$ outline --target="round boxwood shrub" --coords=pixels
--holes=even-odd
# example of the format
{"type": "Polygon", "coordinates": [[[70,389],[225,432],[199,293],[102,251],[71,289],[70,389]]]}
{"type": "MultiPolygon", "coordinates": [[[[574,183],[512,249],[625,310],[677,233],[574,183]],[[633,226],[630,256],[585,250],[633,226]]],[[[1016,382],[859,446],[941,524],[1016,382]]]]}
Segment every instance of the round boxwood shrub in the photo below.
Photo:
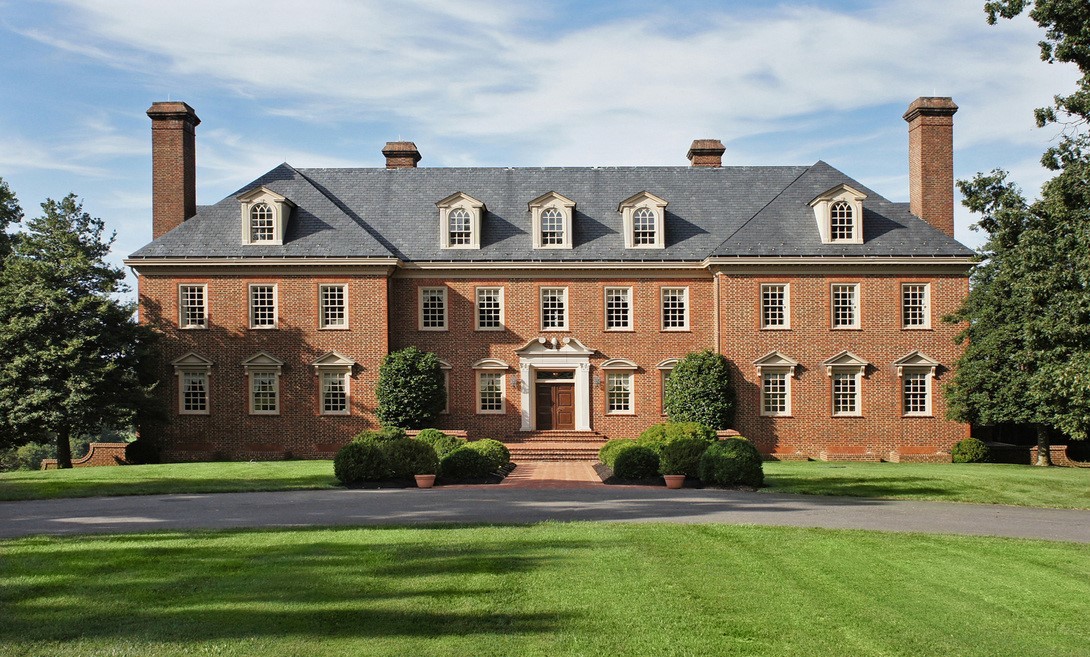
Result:
{"type": "Polygon", "coordinates": [[[448,435],[437,429],[424,429],[418,433],[415,439],[419,442],[430,445],[440,459],[447,454],[454,450],[466,444],[466,440],[458,437],[448,435]]]}
{"type": "Polygon", "coordinates": [[[439,358],[433,353],[421,351],[415,347],[408,347],[387,355],[380,367],[376,395],[379,403],[376,412],[381,424],[415,429],[428,426],[443,409],[445,405],[444,379],[439,358]]]}
{"type": "Polygon", "coordinates": [[[353,441],[341,448],[334,457],[334,474],[345,486],[367,481],[380,481],[389,478],[389,468],[385,457],[378,445],[371,441],[353,441]]]}
{"type": "Polygon", "coordinates": [[[502,442],[490,439],[483,439],[466,443],[467,448],[472,449],[480,453],[487,458],[492,465],[492,470],[495,471],[507,465],[510,461],[510,451],[502,442]]]}
{"type": "Polygon", "coordinates": [[[634,439],[612,439],[605,443],[600,449],[598,455],[601,462],[610,468],[614,467],[616,456],[622,451],[637,444],[634,439]]]}
{"type": "Polygon", "coordinates": [[[615,458],[613,469],[615,476],[621,479],[645,479],[655,477],[659,474],[659,455],[653,449],[639,445],[633,445],[619,451],[615,458]]]}
{"type": "Polygon", "coordinates": [[[454,450],[442,458],[440,462],[440,473],[445,479],[462,480],[474,480],[486,478],[494,471],[492,461],[482,453],[465,445],[454,450]]]}
{"type": "Polygon", "coordinates": [[[404,439],[407,435],[404,429],[392,426],[387,427],[385,426],[377,430],[364,430],[357,434],[352,441],[369,442],[381,442],[404,439]]]}
{"type": "Polygon", "coordinates": [[[698,422],[714,429],[727,429],[733,420],[735,404],[735,393],[730,380],[730,366],[725,357],[710,350],[688,354],[677,363],[666,381],[664,399],[665,412],[672,422],[698,422]]]}
{"type": "Polygon", "coordinates": [[[763,470],[761,456],[753,444],[746,440],[729,439],[709,446],[700,458],[698,471],[699,477],[705,484],[722,486],[745,485],[757,487],[763,485],[763,470]]]}
{"type": "Polygon", "coordinates": [[[397,479],[409,479],[418,474],[436,474],[438,470],[439,460],[435,451],[430,445],[407,438],[383,441],[376,444],[385,458],[392,478],[397,479]]]}
{"type": "Polygon", "coordinates": [[[130,464],[136,465],[147,464],[156,464],[160,462],[160,449],[157,442],[149,438],[141,437],[127,444],[125,448],[125,461],[130,464]]]}
{"type": "Polygon", "coordinates": [[[682,474],[691,477],[698,477],[700,460],[705,451],[710,447],[710,443],[702,438],[694,435],[687,435],[667,441],[663,447],[660,457],[660,472],[665,475],[678,475],[682,474]]]}
{"type": "Polygon", "coordinates": [[[986,461],[989,455],[989,449],[983,442],[975,438],[967,438],[956,443],[952,449],[952,461],[955,463],[976,463],[986,461]]]}

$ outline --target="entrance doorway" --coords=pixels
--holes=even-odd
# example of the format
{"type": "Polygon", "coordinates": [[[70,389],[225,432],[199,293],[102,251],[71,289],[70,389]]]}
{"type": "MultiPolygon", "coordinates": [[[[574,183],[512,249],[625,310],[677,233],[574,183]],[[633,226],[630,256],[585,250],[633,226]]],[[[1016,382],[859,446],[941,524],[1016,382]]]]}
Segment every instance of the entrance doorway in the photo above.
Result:
{"type": "Polygon", "coordinates": [[[536,416],[536,430],[573,430],[575,426],[575,388],[573,371],[538,371],[535,396],[536,416]]]}

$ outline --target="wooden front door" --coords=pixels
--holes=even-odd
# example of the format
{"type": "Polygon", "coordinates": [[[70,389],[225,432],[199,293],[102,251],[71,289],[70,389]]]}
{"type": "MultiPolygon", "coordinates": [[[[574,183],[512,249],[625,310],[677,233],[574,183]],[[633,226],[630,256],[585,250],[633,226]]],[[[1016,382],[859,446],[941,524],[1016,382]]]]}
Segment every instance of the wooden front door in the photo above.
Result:
{"type": "Polygon", "coordinates": [[[536,430],[574,430],[574,383],[537,383],[536,388],[536,430]]]}

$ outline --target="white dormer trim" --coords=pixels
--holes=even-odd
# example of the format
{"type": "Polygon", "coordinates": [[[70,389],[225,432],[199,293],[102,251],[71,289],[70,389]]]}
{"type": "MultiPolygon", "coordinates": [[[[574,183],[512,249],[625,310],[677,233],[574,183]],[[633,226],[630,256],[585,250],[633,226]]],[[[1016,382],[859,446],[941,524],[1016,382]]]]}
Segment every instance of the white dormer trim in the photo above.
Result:
{"type": "Polygon", "coordinates": [[[632,361],[626,359],[616,358],[605,361],[600,367],[602,370],[625,371],[632,371],[638,369],[638,365],[632,361]]]}
{"type": "Polygon", "coordinates": [[[834,370],[845,371],[855,371],[862,376],[870,363],[849,351],[845,350],[821,363],[826,369],[827,376],[832,376],[834,370]]]}
{"type": "Polygon", "coordinates": [[[846,184],[842,183],[821,194],[808,204],[813,208],[818,227],[820,237],[823,244],[863,244],[863,201],[867,198],[866,194],[846,184]],[[834,239],[832,227],[832,215],[833,207],[840,202],[846,203],[852,212],[853,222],[853,229],[851,237],[834,239]]]}
{"type": "Polygon", "coordinates": [[[799,362],[785,355],[778,351],[772,351],[753,362],[757,370],[759,376],[766,371],[787,371],[794,378],[799,362]]]}
{"type": "Polygon", "coordinates": [[[481,243],[482,216],[486,209],[484,203],[462,192],[457,192],[437,202],[436,205],[439,210],[440,244],[442,249],[480,249],[481,243]],[[449,219],[452,212],[463,210],[469,213],[470,219],[470,233],[468,243],[451,243],[451,233],[449,229],[449,219]]]}
{"type": "Polygon", "coordinates": [[[357,363],[346,356],[334,351],[330,351],[322,355],[312,363],[316,376],[324,371],[350,373],[357,363]]]}
{"type": "Polygon", "coordinates": [[[647,191],[642,191],[618,203],[618,210],[622,215],[625,248],[652,249],[665,249],[665,209],[668,203],[663,199],[647,191]],[[644,244],[636,244],[634,219],[635,213],[642,209],[654,213],[655,233],[653,242],[644,244]]]}
{"type": "Polygon", "coordinates": [[[572,249],[572,239],[573,213],[576,203],[553,190],[527,203],[532,220],[533,249],[572,249]],[[558,244],[544,244],[542,233],[542,214],[551,209],[560,212],[562,219],[562,241],[558,244]]]}
{"type": "Polygon", "coordinates": [[[291,212],[296,205],[285,197],[263,186],[259,186],[235,197],[240,201],[242,244],[267,245],[282,245],[286,234],[287,227],[291,212]],[[251,213],[255,207],[262,203],[269,207],[272,213],[272,240],[252,240],[251,219],[251,213]]]}
{"type": "Polygon", "coordinates": [[[927,371],[931,377],[935,376],[937,368],[941,365],[939,362],[916,350],[897,360],[892,364],[896,367],[898,378],[903,377],[905,369],[920,371],[927,371]]]}

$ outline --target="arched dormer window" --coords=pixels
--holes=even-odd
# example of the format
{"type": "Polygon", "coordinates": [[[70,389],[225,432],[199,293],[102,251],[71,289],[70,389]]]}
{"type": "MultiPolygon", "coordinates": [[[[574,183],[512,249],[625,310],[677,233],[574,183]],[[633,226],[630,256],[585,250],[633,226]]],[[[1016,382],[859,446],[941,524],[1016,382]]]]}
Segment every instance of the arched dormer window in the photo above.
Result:
{"type": "Polygon", "coordinates": [[[635,210],[633,214],[633,246],[641,246],[654,245],[657,240],[657,227],[656,216],[653,210],[649,208],[643,207],[635,210]]]}
{"type": "Polygon", "coordinates": [[[464,193],[458,192],[436,202],[440,215],[440,246],[444,249],[479,249],[481,241],[482,216],[486,210],[483,203],[464,193]]]}
{"type": "Polygon", "coordinates": [[[863,202],[868,196],[846,184],[841,184],[816,197],[810,204],[814,211],[822,244],[842,243],[847,244],[863,244],[863,202]]]}
{"type": "Polygon", "coordinates": [[[564,244],[565,239],[565,233],[562,213],[556,208],[548,208],[542,214],[541,239],[542,246],[552,246],[564,244]]]}
{"type": "Polygon", "coordinates": [[[844,201],[838,201],[831,206],[830,213],[831,226],[830,237],[832,242],[843,241],[848,241],[852,240],[855,234],[855,222],[854,211],[850,204],[844,201]]]}
{"type": "Polygon", "coordinates": [[[667,201],[647,191],[643,191],[621,202],[617,210],[622,214],[625,248],[656,249],[665,248],[665,211],[667,201]]]}
{"type": "Polygon", "coordinates": [[[243,244],[254,245],[282,245],[285,237],[288,221],[294,204],[285,197],[263,186],[259,186],[237,197],[241,204],[242,234],[243,244]]]}
{"type": "Polygon", "coordinates": [[[531,213],[533,240],[533,249],[572,249],[572,218],[575,202],[555,192],[549,192],[529,202],[528,206],[531,213]]]}
{"type": "Polygon", "coordinates": [[[471,217],[468,211],[463,208],[454,208],[449,215],[449,244],[452,246],[460,246],[472,244],[472,226],[471,217]]]}

